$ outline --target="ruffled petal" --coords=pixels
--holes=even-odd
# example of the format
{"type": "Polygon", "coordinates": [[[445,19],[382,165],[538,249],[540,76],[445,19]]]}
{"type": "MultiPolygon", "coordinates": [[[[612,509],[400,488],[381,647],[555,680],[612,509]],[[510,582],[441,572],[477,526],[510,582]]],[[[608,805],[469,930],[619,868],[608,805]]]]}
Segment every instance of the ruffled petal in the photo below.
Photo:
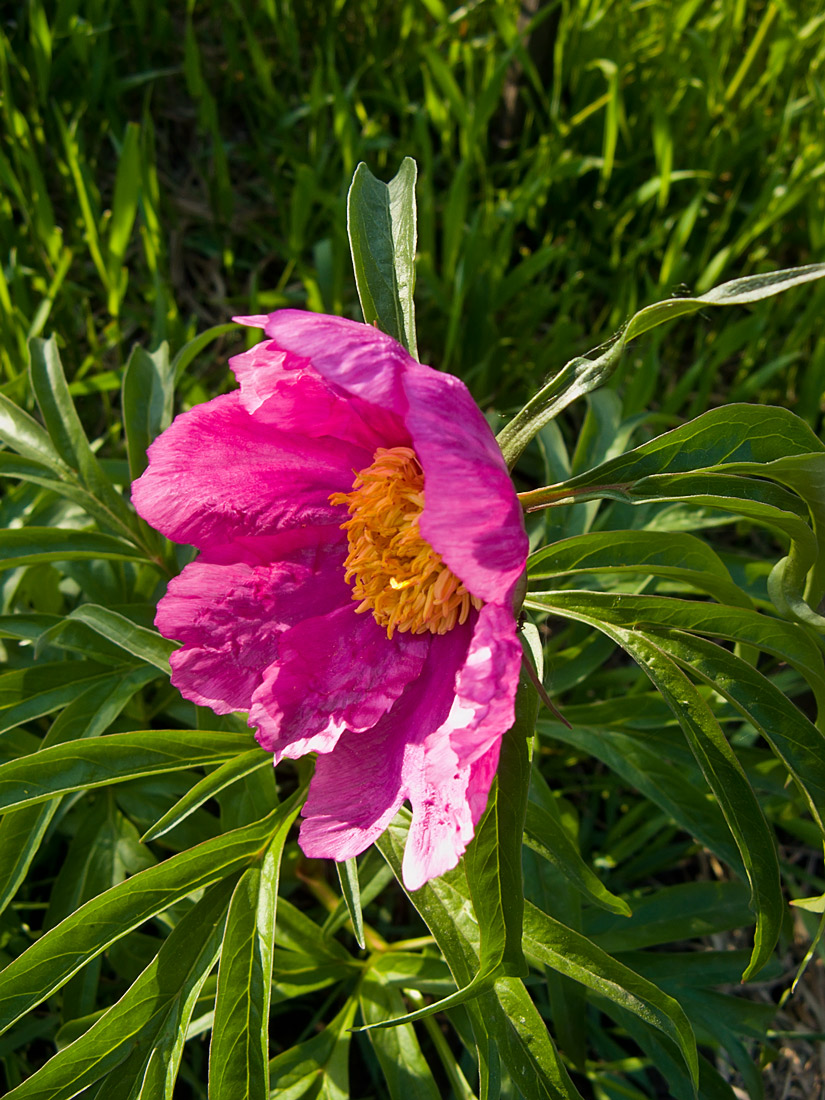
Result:
{"type": "Polygon", "coordinates": [[[454,678],[466,655],[471,631],[464,625],[443,636],[432,636],[425,666],[389,712],[372,728],[361,733],[347,732],[340,737],[332,754],[319,756],[305,806],[299,841],[302,851],[311,858],[349,859],[363,851],[382,833],[406,797],[410,787],[410,774],[421,766],[424,739],[447,719],[454,695],[454,678]]]}
{"type": "Polygon", "coordinates": [[[277,658],[280,636],[305,616],[318,616],[351,602],[351,591],[344,580],[341,562],[344,551],[344,535],[338,528],[324,527],[287,532],[280,536],[231,543],[212,554],[205,553],[170,582],[166,595],[159,602],[155,623],[163,635],[184,643],[171,657],[172,682],[185,697],[220,714],[247,709],[267,667],[277,658]]]}
{"type": "Polygon", "coordinates": [[[442,636],[434,637],[425,667],[386,716],[367,732],[342,734],[330,755],[319,757],[304,813],[299,843],[308,857],[346,859],[362,852],[384,830],[403,801],[409,799],[414,815],[404,860],[404,884],[411,890],[458,864],[483,813],[498,760],[501,737],[512,724],[521,650],[511,612],[490,604],[472,621],[442,636]]]}
{"type": "Polygon", "coordinates": [[[500,752],[500,737],[485,753],[471,764],[463,767],[458,764],[456,755],[444,740],[434,736],[425,743],[420,769],[410,774],[411,788],[409,793],[413,814],[402,865],[403,882],[409,891],[419,889],[423,884],[456,866],[473,836],[475,827],[484,812],[500,752]]]}
{"type": "Polygon", "coordinates": [[[500,751],[501,737],[513,724],[522,652],[512,611],[497,604],[485,604],[476,620],[471,643],[454,682],[454,697],[447,718],[424,741],[420,763],[407,771],[407,790],[414,814],[403,863],[404,883],[411,890],[456,865],[474,834],[474,829],[485,808],[500,751]]]}
{"type": "Polygon", "coordinates": [[[203,548],[219,545],[239,536],[266,535],[291,527],[341,523],[342,509],[329,503],[330,493],[350,490],[354,470],[360,470],[372,461],[373,453],[339,439],[296,436],[259,422],[242,408],[238,392],[216,398],[181,415],[149,448],[149,467],[132,487],[132,499],[140,515],[151,525],[175,541],[203,548]]]}
{"type": "Polygon", "coordinates": [[[265,340],[228,361],[240,385],[240,404],[260,423],[265,423],[286,432],[313,437],[330,436],[362,447],[371,454],[380,446],[406,445],[410,440],[400,418],[381,409],[376,417],[371,407],[360,399],[350,397],[319,374],[307,359],[279,348],[275,342],[265,340]]]}
{"type": "Polygon", "coordinates": [[[249,717],[250,724],[258,727],[256,735],[262,747],[274,753],[276,764],[282,757],[297,758],[311,752],[329,753],[346,729],[359,734],[375,725],[422,670],[431,644],[431,635],[396,634],[389,640],[384,628],[378,626],[371,614],[356,614],[352,601],[326,617],[301,621],[281,637],[278,659],[268,668],[255,694],[249,717]]]}
{"type": "Polygon", "coordinates": [[[307,359],[322,376],[352,396],[362,398],[373,407],[390,411],[403,418],[407,410],[407,401],[402,384],[403,372],[418,365],[399,343],[372,326],[338,317],[286,309],[269,314],[264,330],[277,347],[307,359]]]}
{"type": "Polygon", "coordinates": [[[469,651],[456,679],[454,700],[448,718],[435,736],[447,738],[462,765],[472,763],[488,752],[492,745],[499,741],[503,732],[510,729],[515,719],[515,699],[518,686],[522,656],[522,647],[517,635],[515,618],[509,608],[494,604],[485,604],[479,613],[469,651]]]}

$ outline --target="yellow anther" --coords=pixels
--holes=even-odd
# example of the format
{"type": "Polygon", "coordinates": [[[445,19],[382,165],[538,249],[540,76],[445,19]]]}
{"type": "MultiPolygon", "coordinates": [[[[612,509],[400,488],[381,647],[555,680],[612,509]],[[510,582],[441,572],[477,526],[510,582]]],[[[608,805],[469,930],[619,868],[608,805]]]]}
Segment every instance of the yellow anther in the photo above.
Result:
{"type": "Polygon", "coordinates": [[[445,634],[457,624],[466,622],[472,608],[480,609],[483,601],[471,595],[419,532],[419,518],[424,506],[424,476],[414,451],[408,447],[378,448],[371,465],[357,474],[351,492],[331,494],[330,503],[346,505],[351,517],[340,526],[348,532],[349,551],[345,563],[345,579],[353,586],[353,599],[360,601],[355,613],[371,611],[378,624],[385,627],[390,638],[396,630],[401,632],[445,634]]]}

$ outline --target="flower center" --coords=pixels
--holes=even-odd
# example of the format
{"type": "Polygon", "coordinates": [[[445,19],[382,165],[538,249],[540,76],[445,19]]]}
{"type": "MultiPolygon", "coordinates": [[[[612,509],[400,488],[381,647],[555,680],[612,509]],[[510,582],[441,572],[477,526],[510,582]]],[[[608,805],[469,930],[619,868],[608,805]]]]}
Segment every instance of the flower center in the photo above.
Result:
{"type": "Polygon", "coordinates": [[[414,451],[408,447],[378,448],[371,465],[357,473],[351,492],[331,494],[330,503],[347,505],[351,518],[340,526],[348,532],[349,551],[345,563],[345,580],[353,586],[353,598],[360,601],[355,613],[371,611],[378,624],[386,627],[390,639],[396,630],[400,632],[444,634],[467,619],[471,608],[480,609],[482,601],[468,592],[464,585],[446,566],[437,552],[420,536],[419,519],[424,506],[424,476],[414,451]]]}

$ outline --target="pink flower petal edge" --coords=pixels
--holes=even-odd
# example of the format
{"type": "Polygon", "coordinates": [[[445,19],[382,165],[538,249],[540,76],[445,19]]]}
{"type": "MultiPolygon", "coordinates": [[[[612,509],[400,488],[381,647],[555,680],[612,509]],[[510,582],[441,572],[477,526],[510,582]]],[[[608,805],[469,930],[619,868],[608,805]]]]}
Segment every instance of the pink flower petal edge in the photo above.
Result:
{"type": "Polygon", "coordinates": [[[372,327],[336,317],[287,310],[236,320],[264,329],[268,338],[230,361],[241,389],[181,415],[151,447],[148,469],[132,488],[139,514],[169,537],[199,547],[203,554],[170,583],[155,620],[162,633],[183,643],[173,656],[173,681],[184,696],[219,713],[246,709],[259,741],[277,759],[318,753],[298,841],[308,857],[342,859],[358,855],[381,834],[405,800],[412,806],[412,822],[403,864],[404,885],[414,890],[458,863],[484,810],[504,734],[512,724],[521,657],[512,602],[526,562],[527,544],[518,500],[490,428],[462,382],[416,362],[398,343],[372,327]],[[370,465],[378,448],[412,447],[424,472],[424,504],[419,531],[482,606],[445,635],[396,632],[391,639],[368,610],[359,614],[344,576],[346,507],[329,503],[331,494],[349,492],[356,473],[370,465]]]}

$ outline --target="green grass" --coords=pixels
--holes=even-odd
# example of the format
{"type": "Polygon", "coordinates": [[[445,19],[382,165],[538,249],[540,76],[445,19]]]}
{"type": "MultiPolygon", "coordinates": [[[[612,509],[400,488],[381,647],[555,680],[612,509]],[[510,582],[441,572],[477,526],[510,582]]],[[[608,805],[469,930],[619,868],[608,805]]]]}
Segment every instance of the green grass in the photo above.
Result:
{"type": "MultiPolygon", "coordinates": [[[[523,400],[543,375],[608,337],[634,309],[673,292],[697,293],[728,277],[820,259],[825,248],[825,19],[809,4],[601,2],[544,5],[525,50],[514,3],[490,0],[450,12],[439,0],[406,0],[391,10],[382,2],[189,4],[190,9],[133,3],[44,4],[33,0],[18,23],[5,26],[2,44],[2,367],[6,391],[19,397],[26,336],[57,331],[72,378],[91,388],[113,389],[133,341],[174,346],[239,309],[260,311],[286,304],[358,315],[342,216],[346,187],[360,159],[388,179],[406,154],[419,162],[418,314],[423,357],[467,377],[479,399],[507,410],[523,400]],[[517,94],[511,113],[502,106],[506,84],[517,94]]],[[[623,373],[631,406],[686,415],[734,396],[787,402],[815,424],[825,383],[825,344],[820,326],[825,290],[819,287],[804,303],[779,301],[768,310],[650,341],[627,361],[623,373]]],[[[210,388],[220,384],[224,348],[204,364],[210,388]]]]}
{"type": "MultiPolygon", "coordinates": [[[[232,385],[225,359],[248,337],[224,325],[235,312],[262,312],[286,305],[359,316],[345,221],[347,187],[359,160],[388,180],[406,155],[419,162],[416,316],[421,359],[464,376],[484,408],[508,416],[566,361],[607,340],[634,310],[675,293],[696,294],[725,279],[825,259],[825,19],[808,0],[570,0],[546,3],[527,29],[513,0],[473,0],[452,12],[441,0],[239,0],[161,5],[142,0],[30,0],[0,31],[0,391],[32,412],[25,345],[31,336],[56,334],[74,399],[105,476],[123,485],[145,442],[122,439],[121,383],[135,343],[157,356],[134,355],[124,393],[138,406],[155,372],[169,379],[177,352],[201,333],[179,362],[179,404],[199,402],[232,385]]],[[[640,908],[634,924],[587,904],[554,868],[525,852],[527,895],[684,1001],[708,1061],[708,1096],[732,1096],[712,1074],[727,1059],[755,1098],[758,1074],[745,1049],[765,1040],[774,1009],[734,992],[750,949],[746,892],[701,844],[720,818],[672,715],[638,670],[591,629],[557,620],[545,636],[550,684],[574,730],[543,718],[538,758],[567,832],[609,889],[640,908]]],[[[541,483],[564,479],[669,426],[730,401],[784,404],[821,431],[825,380],[825,285],[812,284],[749,310],[734,308],[655,331],[632,345],[607,391],[570,408],[527,452],[520,474],[541,483]]],[[[90,694],[37,702],[40,669],[92,652],[81,621],[62,621],[85,598],[149,626],[156,579],[125,562],[43,561],[2,574],[0,593],[4,655],[32,692],[0,740],[2,761],[33,751],[50,708],[67,703],[49,736],[71,738],[93,712],[106,729],[219,727],[165,685],[134,689],[107,726],[90,694]]],[[[81,829],[98,831],[114,854],[102,878],[147,853],[137,838],[187,791],[184,781],[136,781],[62,808],[16,901],[0,917],[0,963],[36,940],[58,868],[66,859],[89,870],[86,896],[100,888],[81,829]]],[[[529,988],[587,1098],[659,1097],[673,1054],[629,1016],[595,1007],[568,979],[549,971],[529,988]]],[[[534,516],[536,540],[635,526],[668,532],[706,527],[736,582],[766,610],[766,572],[780,553],[771,533],[685,508],[593,503],[534,516]]],[[[13,1089],[53,1053],[59,1017],[68,1027],[124,992],[180,915],[174,912],[108,952],[102,972],[91,968],[0,1042],[0,1082],[13,1089]]],[[[804,806],[752,727],[724,701],[716,709],[779,839],[785,890],[799,896],[823,891],[817,835],[804,806]]],[[[300,944],[299,919],[341,923],[324,869],[302,867],[293,841],[283,867],[283,911],[283,951],[300,944]]],[[[274,797],[268,768],[239,798],[222,796],[159,840],[163,857],[251,818],[274,797]]],[[[338,1010],[349,977],[273,1006],[273,1056],[315,1039],[338,1010]]],[[[8,479],[0,497],[0,527],[86,527],[89,516],[49,490],[8,479]]],[[[447,1039],[432,1019],[417,1033],[444,1096],[462,1096],[461,1074],[476,1080],[466,1020],[456,1013],[447,1039]]],[[[384,863],[374,851],[361,864],[368,921],[387,940],[418,938],[424,927],[387,884],[384,863]]],[[[389,1095],[368,1038],[352,1038],[353,1097],[389,1095]]],[[[176,1096],[205,1098],[206,1047],[188,1042],[176,1096]]],[[[761,657],[761,668],[805,710],[812,702],[800,675],[761,657]]],[[[782,962],[793,969],[790,928],[784,929],[782,962]]],[[[68,897],[75,885],[64,871],[55,894],[68,897]]],[[[613,579],[615,591],[635,591],[636,580],[613,579]]],[[[204,1013],[215,998],[212,978],[203,995],[204,1013]]],[[[817,914],[802,913],[810,936],[817,914]]]]}

